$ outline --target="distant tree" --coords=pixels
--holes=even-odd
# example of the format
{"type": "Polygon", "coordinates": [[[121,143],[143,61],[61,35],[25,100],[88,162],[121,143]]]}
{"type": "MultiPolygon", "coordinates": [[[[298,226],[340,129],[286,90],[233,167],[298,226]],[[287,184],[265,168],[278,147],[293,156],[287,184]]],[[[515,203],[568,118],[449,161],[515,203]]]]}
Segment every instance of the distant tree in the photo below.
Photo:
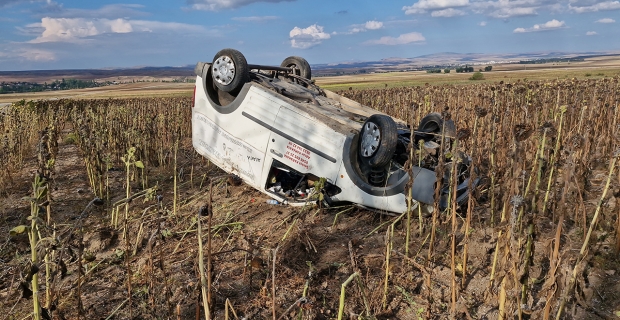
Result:
{"type": "Polygon", "coordinates": [[[456,68],[456,72],[459,73],[475,72],[474,71],[474,67],[468,66],[467,65],[464,67],[460,67],[456,68]]]}
{"type": "Polygon", "coordinates": [[[488,71],[487,72],[492,70],[492,66],[486,66],[484,69],[484,71],[488,71]]]}
{"type": "Polygon", "coordinates": [[[468,79],[471,80],[482,80],[484,79],[484,75],[480,72],[476,72],[468,79]]]}
{"type": "Polygon", "coordinates": [[[444,69],[444,73],[446,74],[450,73],[450,69],[444,69]]]}
{"type": "Polygon", "coordinates": [[[441,73],[441,69],[429,69],[425,72],[430,73],[441,73]]]}

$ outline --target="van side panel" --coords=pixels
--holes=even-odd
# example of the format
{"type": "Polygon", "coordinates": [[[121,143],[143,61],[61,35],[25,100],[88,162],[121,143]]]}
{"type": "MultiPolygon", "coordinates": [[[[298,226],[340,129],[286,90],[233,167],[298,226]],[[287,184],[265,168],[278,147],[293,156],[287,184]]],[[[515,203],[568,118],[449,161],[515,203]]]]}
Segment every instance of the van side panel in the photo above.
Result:
{"type": "Polygon", "coordinates": [[[249,184],[256,187],[260,185],[262,176],[262,163],[264,160],[264,152],[257,149],[237,138],[228,132],[222,129],[204,115],[195,111],[193,114],[193,137],[194,145],[200,154],[207,157],[214,163],[222,168],[226,171],[239,176],[249,184]]]}
{"type": "MultiPolygon", "coordinates": [[[[234,111],[229,113],[221,113],[212,107],[204,91],[197,91],[195,104],[192,114],[192,138],[194,147],[197,151],[227,172],[238,175],[247,183],[256,188],[264,188],[262,168],[265,160],[265,154],[270,134],[270,130],[243,116],[242,112],[248,114],[268,124],[273,126],[279,108],[264,90],[246,83],[250,87],[246,97],[234,111]]],[[[202,81],[202,78],[198,77],[197,81],[202,81]]]]}

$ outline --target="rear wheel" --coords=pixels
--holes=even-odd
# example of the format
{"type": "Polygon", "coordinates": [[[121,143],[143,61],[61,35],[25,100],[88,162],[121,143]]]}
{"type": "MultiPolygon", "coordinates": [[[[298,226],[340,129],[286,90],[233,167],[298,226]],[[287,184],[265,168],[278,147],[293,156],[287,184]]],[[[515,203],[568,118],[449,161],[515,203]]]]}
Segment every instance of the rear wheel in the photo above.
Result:
{"type": "Polygon", "coordinates": [[[223,49],[216,54],[213,60],[212,69],[212,75],[215,85],[222,91],[233,94],[238,92],[249,79],[249,70],[247,62],[242,53],[234,49],[223,49]]]}
{"type": "Polygon", "coordinates": [[[446,121],[443,118],[439,113],[434,112],[425,116],[421,121],[418,128],[418,134],[427,134],[442,135],[442,128],[443,132],[447,138],[456,138],[456,128],[454,122],[450,120],[446,121]]]}
{"type": "Polygon", "coordinates": [[[294,74],[303,78],[307,79],[311,79],[311,68],[307,60],[301,57],[295,56],[290,56],[281,63],[281,67],[286,67],[292,69],[294,74]]]}

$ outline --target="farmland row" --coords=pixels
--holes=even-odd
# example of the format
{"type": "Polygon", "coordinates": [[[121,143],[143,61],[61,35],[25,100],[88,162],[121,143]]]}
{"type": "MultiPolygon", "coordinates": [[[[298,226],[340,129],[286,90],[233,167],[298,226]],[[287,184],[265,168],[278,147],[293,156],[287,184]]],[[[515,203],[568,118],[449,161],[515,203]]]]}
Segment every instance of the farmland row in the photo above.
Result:
{"type": "MultiPolygon", "coordinates": [[[[423,116],[431,112],[440,112],[444,118],[453,119],[459,128],[457,141],[452,147],[470,154],[476,170],[472,174],[483,181],[464,211],[449,207],[444,213],[435,208],[432,216],[401,228],[429,237],[416,250],[423,253],[408,258],[424,274],[410,278],[408,273],[389,276],[389,249],[385,256],[385,290],[384,297],[397,295],[399,289],[411,287],[406,281],[419,281],[419,296],[423,297],[427,317],[457,316],[465,294],[475,302],[468,313],[483,308],[498,310],[497,318],[504,319],[531,314],[531,318],[544,319],[564,313],[583,296],[591,303],[599,303],[598,308],[614,308],[620,296],[604,287],[595,289],[607,293],[603,301],[587,293],[581,284],[588,280],[587,272],[618,262],[613,258],[620,250],[620,213],[615,199],[620,192],[620,183],[616,163],[620,155],[620,103],[618,76],[601,79],[499,82],[461,86],[447,85],[358,90],[343,90],[340,94],[402,120],[415,128],[423,116]],[[467,246],[475,234],[489,247],[489,253],[479,254],[475,263],[470,259],[475,249],[467,246]],[[475,273],[485,281],[486,297],[470,294],[468,290],[475,273]],[[436,291],[439,269],[449,268],[450,283],[436,291]],[[613,247],[615,253],[605,252],[602,247],[613,247]],[[445,296],[437,292],[445,289],[450,293],[445,296]]],[[[37,158],[38,177],[51,178],[59,139],[78,146],[93,194],[102,199],[109,197],[108,177],[110,168],[123,168],[127,175],[127,199],[131,179],[147,181],[151,172],[143,168],[157,168],[176,177],[179,146],[191,138],[191,98],[137,98],[132,99],[82,100],[61,100],[18,103],[4,109],[0,115],[0,163],[6,164],[0,171],[0,195],[7,195],[17,183],[15,175],[37,158]]],[[[127,224],[132,213],[127,208],[124,220],[127,224]]],[[[389,231],[394,235],[394,225],[403,219],[394,221],[389,231]]],[[[359,310],[363,304],[359,298],[356,306],[359,310]]],[[[184,152],[194,152],[186,144],[184,152]]],[[[383,313],[387,308],[384,302],[380,308],[383,313]]],[[[445,155],[451,158],[454,149],[445,155]]],[[[381,282],[367,279],[368,283],[381,282]]]]}

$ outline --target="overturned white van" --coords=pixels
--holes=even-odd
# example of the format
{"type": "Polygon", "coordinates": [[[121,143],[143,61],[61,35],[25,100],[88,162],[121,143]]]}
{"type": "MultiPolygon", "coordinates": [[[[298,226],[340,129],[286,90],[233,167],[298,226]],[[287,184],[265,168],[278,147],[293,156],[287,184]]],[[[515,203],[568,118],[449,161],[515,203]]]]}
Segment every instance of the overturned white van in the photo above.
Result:
{"type": "MultiPolygon", "coordinates": [[[[454,138],[456,131],[453,121],[444,121],[438,113],[426,115],[415,132],[402,122],[332,92],[320,88],[311,81],[311,69],[306,60],[299,57],[287,57],[279,67],[250,65],[238,50],[224,49],[217,53],[212,63],[200,62],[195,66],[196,82],[192,121],[193,146],[198,152],[225,171],[238,176],[248,184],[284,204],[302,205],[322,199],[325,204],[352,203],[390,213],[403,213],[407,208],[405,190],[409,181],[413,180],[411,191],[414,209],[420,203],[431,205],[437,200],[444,208],[447,203],[448,188],[441,186],[440,199],[435,199],[436,174],[433,170],[440,152],[441,140],[454,138]],[[404,166],[409,156],[409,145],[417,147],[420,140],[426,141],[424,165],[406,172],[404,166]]],[[[461,204],[465,202],[470,184],[468,177],[469,158],[463,155],[459,160],[457,179],[457,201],[461,204]]]]}

